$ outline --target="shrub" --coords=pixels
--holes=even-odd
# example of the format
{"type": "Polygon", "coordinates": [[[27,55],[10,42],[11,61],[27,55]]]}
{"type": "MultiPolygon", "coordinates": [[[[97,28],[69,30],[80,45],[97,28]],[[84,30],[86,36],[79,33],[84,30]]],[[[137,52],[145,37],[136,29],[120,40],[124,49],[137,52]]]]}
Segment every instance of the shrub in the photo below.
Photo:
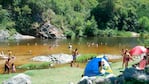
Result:
{"type": "Polygon", "coordinates": [[[27,70],[36,69],[41,69],[48,68],[50,63],[48,62],[44,62],[40,63],[31,63],[22,65],[17,67],[19,69],[29,69],[27,70]]]}
{"type": "Polygon", "coordinates": [[[96,57],[98,55],[96,54],[85,54],[83,55],[82,55],[77,58],[77,62],[85,62],[92,58],[96,57]]]}

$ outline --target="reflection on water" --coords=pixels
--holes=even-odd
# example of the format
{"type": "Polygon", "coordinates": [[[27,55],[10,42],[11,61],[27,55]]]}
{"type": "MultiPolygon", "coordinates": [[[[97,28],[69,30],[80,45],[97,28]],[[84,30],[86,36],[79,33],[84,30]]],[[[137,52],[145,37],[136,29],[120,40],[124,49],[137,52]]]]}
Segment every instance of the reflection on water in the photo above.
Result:
{"type": "MultiPolygon", "coordinates": [[[[5,55],[6,54],[8,50],[12,50],[13,53],[17,58],[15,62],[16,65],[25,64],[23,63],[33,62],[29,59],[33,57],[33,56],[44,55],[45,55],[57,53],[62,53],[71,54],[71,50],[68,47],[70,42],[72,45],[72,47],[73,49],[78,48],[80,54],[85,54],[94,53],[99,54],[103,53],[110,54],[120,54],[120,50],[123,48],[127,48],[129,49],[137,45],[138,45],[138,38],[128,38],[112,37],[102,38],[96,37],[94,38],[88,38],[70,39],[52,39],[54,40],[48,39],[50,40],[46,39],[45,40],[41,39],[23,40],[0,40],[0,51],[4,51],[5,55]]],[[[0,63],[1,67],[4,63],[4,60],[0,60],[1,61],[0,63]]]]}

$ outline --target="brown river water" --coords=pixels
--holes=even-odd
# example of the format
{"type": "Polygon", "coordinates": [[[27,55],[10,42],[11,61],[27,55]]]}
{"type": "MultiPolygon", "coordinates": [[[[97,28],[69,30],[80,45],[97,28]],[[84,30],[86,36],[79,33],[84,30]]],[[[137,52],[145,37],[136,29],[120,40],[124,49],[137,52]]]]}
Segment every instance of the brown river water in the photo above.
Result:
{"type": "MultiPolygon", "coordinates": [[[[122,48],[127,48],[129,49],[139,44],[138,39],[139,38],[125,38],[115,37],[108,38],[97,37],[93,38],[88,38],[70,39],[57,39],[51,40],[44,39],[46,40],[41,39],[25,40],[0,40],[0,51],[3,51],[6,55],[9,49],[10,50],[12,51],[12,55],[15,55],[16,57],[15,64],[18,66],[27,63],[33,63],[33,61],[31,61],[31,58],[35,56],[43,55],[56,54],[63,53],[67,54],[71,54],[71,50],[68,47],[69,43],[71,43],[73,49],[78,48],[80,54],[93,54],[91,53],[100,54],[115,54],[120,55],[120,52],[122,48]],[[98,43],[98,47],[97,45],[98,43]]],[[[5,61],[4,59],[0,59],[0,74],[1,72],[2,74],[5,61]]]]}

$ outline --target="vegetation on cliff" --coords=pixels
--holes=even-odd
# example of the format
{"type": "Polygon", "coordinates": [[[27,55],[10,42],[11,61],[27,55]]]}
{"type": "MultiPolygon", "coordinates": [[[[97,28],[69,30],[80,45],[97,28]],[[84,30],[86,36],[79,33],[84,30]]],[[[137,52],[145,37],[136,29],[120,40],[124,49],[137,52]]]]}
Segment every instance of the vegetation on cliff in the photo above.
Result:
{"type": "Polygon", "coordinates": [[[149,8],[149,1],[147,0],[124,0],[126,1],[120,0],[68,0],[60,0],[62,1],[56,0],[1,0],[0,3],[0,29],[7,29],[13,32],[14,32],[15,29],[18,33],[32,35],[36,36],[36,35],[38,31],[37,31],[45,22],[50,21],[50,23],[54,25],[58,28],[62,30],[66,36],[70,37],[75,36],[79,37],[80,36],[98,36],[96,35],[103,36],[125,36],[119,32],[126,32],[128,31],[142,33],[148,33],[149,31],[149,14],[148,16],[149,8]]]}

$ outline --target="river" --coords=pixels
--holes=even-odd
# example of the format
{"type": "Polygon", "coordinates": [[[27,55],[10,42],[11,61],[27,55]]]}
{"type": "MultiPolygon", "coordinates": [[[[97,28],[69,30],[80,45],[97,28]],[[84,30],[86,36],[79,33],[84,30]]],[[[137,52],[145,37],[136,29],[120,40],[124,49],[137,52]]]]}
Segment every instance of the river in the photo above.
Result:
{"type": "MultiPolygon", "coordinates": [[[[78,48],[80,54],[89,54],[93,53],[98,54],[120,54],[121,49],[123,48],[127,48],[129,49],[139,44],[138,38],[131,37],[127,38],[117,37],[95,37],[93,38],[85,38],[67,39],[39,39],[21,40],[0,40],[0,51],[3,51],[6,55],[7,53],[7,51],[10,50],[12,51],[13,55],[15,55],[17,58],[15,62],[16,65],[20,65],[26,63],[28,63],[33,62],[30,59],[35,56],[44,55],[55,54],[62,53],[71,54],[71,50],[68,47],[70,42],[72,45],[72,47],[73,49],[78,48]]],[[[4,64],[4,60],[2,58],[0,61],[0,68],[2,68],[3,64],[4,64]]],[[[0,71],[1,72],[3,70],[0,70],[0,71]]]]}

